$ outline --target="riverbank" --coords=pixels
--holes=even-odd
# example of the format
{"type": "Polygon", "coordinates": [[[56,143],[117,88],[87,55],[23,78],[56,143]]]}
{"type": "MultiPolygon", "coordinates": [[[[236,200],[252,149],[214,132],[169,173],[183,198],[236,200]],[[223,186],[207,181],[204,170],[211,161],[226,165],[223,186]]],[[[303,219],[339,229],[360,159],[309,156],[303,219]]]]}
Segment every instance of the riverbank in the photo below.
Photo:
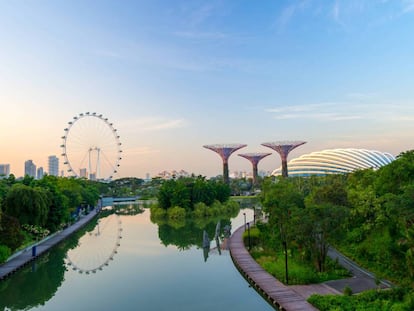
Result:
{"type": "Polygon", "coordinates": [[[78,230],[84,226],[95,217],[98,213],[98,209],[94,209],[86,215],[83,216],[75,223],[61,231],[54,234],[33,245],[28,247],[21,251],[16,253],[9,258],[6,262],[0,265],[0,280],[1,280],[7,277],[24,266],[35,260],[40,256],[46,252],[52,247],[59,243],[78,230]]]}
{"type": "Polygon", "coordinates": [[[242,236],[246,226],[241,226],[233,233],[230,239],[230,253],[234,263],[241,273],[256,290],[268,301],[275,307],[281,310],[290,311],[310,311],[317,310],[300,295],[296,291],[285,285],[263,269],[250,255],[246,248],[245,248],[242,236]]]}

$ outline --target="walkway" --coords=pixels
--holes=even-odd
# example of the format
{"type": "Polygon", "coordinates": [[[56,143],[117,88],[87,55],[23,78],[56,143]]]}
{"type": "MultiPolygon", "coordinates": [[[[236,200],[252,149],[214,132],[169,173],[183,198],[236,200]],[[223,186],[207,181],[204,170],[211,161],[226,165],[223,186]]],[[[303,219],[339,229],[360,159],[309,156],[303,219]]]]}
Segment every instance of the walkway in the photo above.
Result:
{"type": "MultiPolygon", "coordinates": [[[[244,276],[255,288],[262,295],[275,306],[281,310],[291,311],[300,310],[318,310],[306,301],[312,294],[343,294],[345,287],[349,286],[354,294],[367,290],[377,288],[375,277],[372,273],[360,267],[352,261],[332,248],[329,249],[328,256],[335,260],[338,260],[339,264],[348,270],[354,277],[344,279],[328,281],[320,284],[300,285],[295,285],[287,286],[282,283],[263,269],[250,255],[244,245],[242,237],[244,230],[244,226],[240,226],[233,234],[230,239],[230,253],[236,266],[244,276]]],[[[392,287],[393,284],[385,280],[381,280],[379,286],[382,288],[392,287]]]]}
{"type": "Polygon", "coordinates": [[[95,210],[84,216],[78,221],[69,227],[61,231],[50,237],[43,240],[36,245],[36,254],[34,257],[32,254],[32,247],[29,247],[22,251],[16,254],[10,259],[6,262],[0,266],[0,280],[5,278],[19,269],[37,258],[49,250],[49,249],[57,244],[88,223],[92,218],[96,216],[98,210],[95,210]]]}
{"type": "Polygon", "coordinates": [[[244,226],[240,226],[232,235],[230,239],[230,254],[236,266],[244,276],[255,288],[262,295],[274,306],[281,310],[290,311],[298,311],[317,310],[300,295],[291,288],[283,284],[263,269],[250,255],[244,245],[242,237],[244,230],[244,226]]]}

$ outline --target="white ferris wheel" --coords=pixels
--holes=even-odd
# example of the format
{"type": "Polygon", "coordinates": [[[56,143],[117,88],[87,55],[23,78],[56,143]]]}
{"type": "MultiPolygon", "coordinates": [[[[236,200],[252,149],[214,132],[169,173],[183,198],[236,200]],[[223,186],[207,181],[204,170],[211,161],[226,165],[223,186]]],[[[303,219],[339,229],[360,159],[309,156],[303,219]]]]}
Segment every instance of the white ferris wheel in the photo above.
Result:
{"type": "Polygon", "coordinates": [[[118,171],[122,154],[120,138],[117,131],[112,124],[101,114],[86,112],[73,117],[72,121],[68,122],[68,127],[64,129],[65,133],[62,137],[62,155],[64,159],[64,163],[67,167],[67,172],[72,176],[96,180],[111,180],[118,171]]]}

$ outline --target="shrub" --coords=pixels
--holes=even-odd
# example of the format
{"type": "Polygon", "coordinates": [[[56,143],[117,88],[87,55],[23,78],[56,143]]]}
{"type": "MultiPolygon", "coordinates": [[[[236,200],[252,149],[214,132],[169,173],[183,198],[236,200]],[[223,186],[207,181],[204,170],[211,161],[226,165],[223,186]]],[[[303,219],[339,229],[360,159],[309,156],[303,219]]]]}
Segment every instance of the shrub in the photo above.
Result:
{"type": "Polygon", "coordinates": [[[193,214],[194,216],[199,218],[202,217],[207,217],[208,215],[208,207],[205,203],[201,202],[195,204],[193,214]]]}
{"type": "Polygon", "coordinates": [[[11,255],[11,251],[10,248],[5,245],[0,245],[0,264],[4,263],[10,256],[11,255]]]}
{"type": "Polygon", "coordinates": [[[185,209],[178,206],[173,206],[175,207],[170,208],[167,210],[167,214],[169,219],[182,219],[186,217],[186,211],[185,209]]]}
{"type": "Polygon", "coordinates": [[[350,296],[354,293],[353,292],[350,286],[348,284],[346,287],[345,285],[344,291],[343,289],[344,295],[348,296],[350,296]]]}
{"type": "MultiPolygon", "coordinates": [[[[253,247],[258,246],[262,243],[260,243],[261,238],[260,231],[257,227],[251,227],[250,230],[250,246],[253,247]]],[[[249,230],[246,230],[243,234],[243,240],[245,245],[248,246],[249,244],[249,230]]]]}
{"type": "Polygon", "coordinates": [[[165,209],[155,206],[151,206],[150,211],[151,215],[150,216],[151,221],[154,222],[161,220],[163,220],[166,216],[167,212],[165,209]]]}

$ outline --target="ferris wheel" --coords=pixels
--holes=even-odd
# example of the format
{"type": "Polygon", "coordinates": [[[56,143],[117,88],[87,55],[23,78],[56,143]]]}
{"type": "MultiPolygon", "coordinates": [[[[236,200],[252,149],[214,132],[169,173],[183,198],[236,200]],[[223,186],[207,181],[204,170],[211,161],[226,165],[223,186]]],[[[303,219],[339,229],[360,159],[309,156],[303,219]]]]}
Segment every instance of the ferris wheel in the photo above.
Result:
{"type": "Polygon", "coordinates": [[[81,274],[85,273],[86,274],[95,273],[104,269],[114,258],[118,251],[122,237],[122,222],[118,214],[114,213],[106,217],[98,219],[98,221],[94,229],[86,234],[80,239],[77,247],[68,251],[65,257],[65,264],[73,270],[81,274]]]}
{"type": "Polygon", "coordinates": [[[61,146],[64,159],[64,163],[67,167],[67,172],[71,175],[77,177],[82,177],[95,180],[110,180],[118,171],[122,151],[121,146],[120,138],[117,131],[109,121],[101,114],[86,112],[73,117],[72,121],[68,122],[68,127],[64,129],[65,133],[62,137],[63,142],[61,146]]]}

